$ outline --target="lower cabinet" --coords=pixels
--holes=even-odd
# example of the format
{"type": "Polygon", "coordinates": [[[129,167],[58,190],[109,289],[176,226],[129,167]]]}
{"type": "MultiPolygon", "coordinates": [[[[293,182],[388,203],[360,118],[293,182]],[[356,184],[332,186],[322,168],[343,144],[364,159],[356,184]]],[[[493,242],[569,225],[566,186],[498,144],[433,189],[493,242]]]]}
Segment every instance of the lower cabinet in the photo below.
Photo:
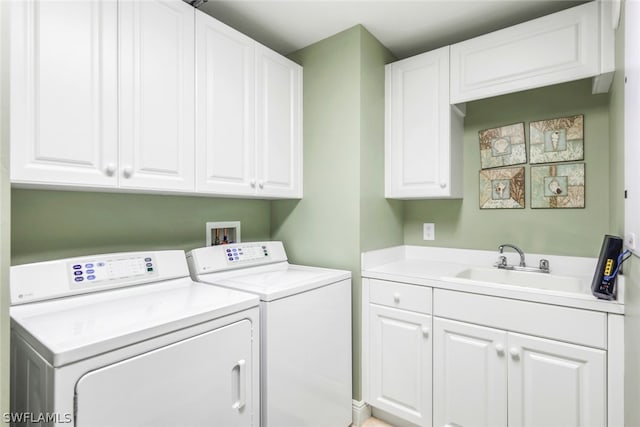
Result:
{"type": "Polygon", "coordinates": [[[620,320],[599,312],[433,288],[364,277],[363,282],[363,397],[374,409],[399,418],[401,426],[467,427],[616,426],[607,410],[620,395],[621,384],[607,359],[619,356],[621,343],[613,337],[620,320]]]}
{"type": "Polygon", "coordinates": [[[431,288],[400,283],[364,278],[363,331],[363,389],[365,401],[374,407],[421,427],[430,427],[432,423],[432,343],[431,288]]]}
{"type": "Polygon", "coordinates": [[[371,305],[370,310],[370,368],[371,404],[383,410],[421,426],[431,426],[431,356],[432,352],[431,337],[431,316],[423,314],[375,305],[371,305]]]}
{"type": "Polygon", "coordinates": [[[599,426],[606,426],[606,352],[602,350],[550,340],[444,319],[434,318],[433,388],[434,392],[433,408],[434,426],[440,426],[599,426]]]}

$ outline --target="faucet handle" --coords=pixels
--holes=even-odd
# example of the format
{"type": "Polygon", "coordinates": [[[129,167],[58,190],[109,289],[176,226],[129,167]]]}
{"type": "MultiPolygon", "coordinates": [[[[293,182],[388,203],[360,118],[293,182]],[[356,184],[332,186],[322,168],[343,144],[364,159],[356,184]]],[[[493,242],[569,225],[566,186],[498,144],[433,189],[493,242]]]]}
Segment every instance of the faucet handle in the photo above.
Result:
{"type": "Polygon", "coordinates": [[[505,268],[507,265],[507,260],[506,256],[502,255],[498,257],[498,261],[494,264],[495,267],[500,268],[505,268]]]}
{"type": "Polygon", "coordinates": [[[543,271],[544,272],[549,273],[549,261],[546,259],[540,259],[539,264],[539,269],[543,271]]]}

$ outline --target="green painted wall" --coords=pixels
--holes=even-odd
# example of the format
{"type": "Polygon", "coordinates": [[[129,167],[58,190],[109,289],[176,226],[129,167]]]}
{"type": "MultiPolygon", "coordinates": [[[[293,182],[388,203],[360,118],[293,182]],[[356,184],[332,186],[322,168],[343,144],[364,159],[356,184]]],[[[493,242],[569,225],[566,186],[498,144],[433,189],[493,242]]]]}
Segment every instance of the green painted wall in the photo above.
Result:
{"type": "Polygon", "coordinates": [[[391,54],[361,26],[357,26],[291,54],[292,59],[304,66],[304,198],[300,201],[276,201],[272,203],[272,238],[285,241],[291,262],[351,270],[353,277],[353,398],[360,400],[361,338],[360,328],[361,304],[360,255],[362,251],[402,244],[402,203],[395,201],[386,201],[383,196],[384,166],[384,64],[393,60],[391,54]]]}
{"type": "Polygon", "coordinates": [[[188,250],[205,245],[205,222],[241,220],[242,241],[268,240],[270,236],[270,201],[178,196],[33,190],[13,189],[11,197],[11,263],[18,264],[81,255],[124,251],[166,249],[181,249],[188,250]]]}
{"type": "Polygon", "coordinates": [[[384,69],[381,65],[395,60],[391,53],[386,49],[368,32],[363,30],[361,40],[361,108],[360,121],[361,139],[360,162],[360,251],[368,251],[403,243],[403,202],[395,200],[385,200],[384,192],[384,69]]]}
{"type": "Polygon", "coordinates": [[[464,137],[464,200],[425,200],[405,202],[404,230],[405,244],[495,250],[499,244],[507,242],[518,245],[526,252],[582,256],[598,256],[603,234],[615,231],[611,229],[609,201],[610,185],[609,94],[591,95],[591,79],[579,81],[467,103],[464,137]],[[585,114],[586,208],[582,209],[530,209],[529,165],[525,165],[527,196],[525,209],[480,210],[478,185],[480,167],[478,134],[480,130],[523,121],[528,142],[529,122],[576,114],[585,114]],[[422,225],[425,221],[435,223],[435,241],[422,241],[422,225]]]}

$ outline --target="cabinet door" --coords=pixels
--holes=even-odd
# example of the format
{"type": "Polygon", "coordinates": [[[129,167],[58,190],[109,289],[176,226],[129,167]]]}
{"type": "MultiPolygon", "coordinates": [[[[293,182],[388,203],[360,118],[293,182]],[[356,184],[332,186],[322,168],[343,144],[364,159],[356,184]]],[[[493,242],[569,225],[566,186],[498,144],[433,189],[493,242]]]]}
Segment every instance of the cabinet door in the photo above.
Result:
{"type": "Polygon", "coordinates": [[[256,154],[258,196],[290,198],[302,198],[302,188],[302,67],[263,46],[258,45],[256,50],[257,66],[256,88],[257,92],[257,156],[256,154]]]}
{"type": "Polygon", "coordinates": [[[237,195],[254,194],[256,185],[254,160],[255,152],[255,68],[254,41],[200,11],[196,11],[196,83],[197,91],[196,154],[196,191],[237,195]]]}
{"type": "Polygon", "coordinates": [[[370,319],[369,329],[370,333],[369,349],[364,350],[369,352],[369,377],[371,405],[423,427],[431,425],[431,347],[431,316],[371,304],[369,307],[370,319]]]}
{"type": "Polygon", "coordinates": [[[600,61],[601,55],[599,13],[600,2],[589,3],[543,17],[455,44],[451,46],[451,103],[457,103],[535,88],[594,76],[600,73],[600,61]]]}
{"type": "Polygon", "coordinates": [[[258,424],[251,390],[260,385],[253,381],[252,365],[252,325],[250,321],[244,320],[225,327],[89,372],[80,378],[76,385],[75,406],[77,410],[75,426],[108,426],[112,425],[145,426],[201,426],[250,427],[258,424]]]}
{"type": "Polygon", "coordinates": [[[606,408],[607,397],[606,360],[606,351],[511,333],[509,333],[509,427],[566,426],[603,426],[607,425],[606,408]]]}
{"type": "Polygon", "coordinates": [[[507,381],[506,346],[507,334],[503,331],[434,317],[433,394],[433,411],[434,427],[453,426],[473,426],[498,427],[507,425],[507,381]]]}
{"type": "Polygon", "coordinates": [[[451,107],[449,103],[449,47],[440,49],[390,64],[386,69],[386,84],[385,187],[385,197],[392,198],[452,197],[458,195],[452,188],[451,175],[452,148],[451,141],[451,107]]]}
{"type": "Polygon", "coordinates": [[[126,1],[118,3],[119,10],[120,122],[120,157],[119,174],[121,187],[131,188],[194,191],[194,130],[195,126],[194,69],[194,8],[180,0],[149,0],[145,1],[126,1]]]}
{"type": "Polygon", "coordinates": [[[64,184],[86,186],[115,186],[118,179],[114,176],[117,159],[117,5],[114,1],[33,1],[10,2],[10,37],[11,179],[13,183],[64,184]]]}

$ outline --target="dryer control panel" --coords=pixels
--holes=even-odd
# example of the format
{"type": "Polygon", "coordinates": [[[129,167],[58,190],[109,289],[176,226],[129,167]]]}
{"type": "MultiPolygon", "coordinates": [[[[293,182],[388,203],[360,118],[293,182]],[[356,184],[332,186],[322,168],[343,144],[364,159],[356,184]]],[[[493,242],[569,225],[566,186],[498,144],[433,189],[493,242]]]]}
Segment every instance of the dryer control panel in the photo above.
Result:
{"type": "Polygon", "coordinates": [[[157,270],[153,255],[148,254],[134,256],[130,255],[115,257],[98,258],[79,261],[70,260],[67,264],[67,268],[69,275],[70,285],[73,287],[91,286],[97,284],[114,283],[126,280],[131,280],[141,278],[147,278],[157,276],[157,270]]]}
{"type": "Polygon", "coordinates": [[[97,255],[11,266],[11,305],[63,297],[71,295],[150,283],[172,279],[190,277],[184,251],[178,250],[167,250],[163,251],[128,252],[97,255]]]}

